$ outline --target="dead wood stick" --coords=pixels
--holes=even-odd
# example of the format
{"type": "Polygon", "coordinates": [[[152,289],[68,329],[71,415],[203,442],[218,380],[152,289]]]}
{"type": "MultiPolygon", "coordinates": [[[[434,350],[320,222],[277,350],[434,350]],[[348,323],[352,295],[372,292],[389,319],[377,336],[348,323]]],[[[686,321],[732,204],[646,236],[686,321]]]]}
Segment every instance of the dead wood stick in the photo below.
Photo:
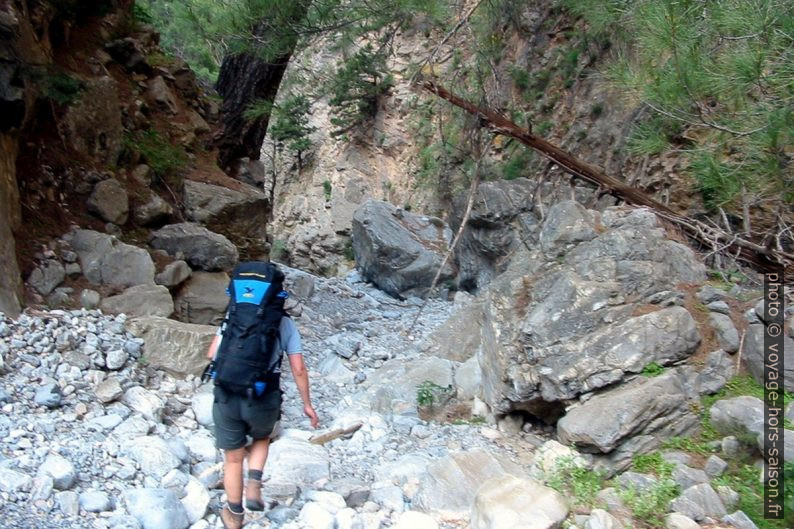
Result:
{"type": "Polygon", "coordinates": [[[356,423],[349,427],[337,429],[316,436],[310,439],[310,443],[315,444],[322,445],[335,439],[347,436],[359,430],[363,425],[363,423],[356,423]]]}

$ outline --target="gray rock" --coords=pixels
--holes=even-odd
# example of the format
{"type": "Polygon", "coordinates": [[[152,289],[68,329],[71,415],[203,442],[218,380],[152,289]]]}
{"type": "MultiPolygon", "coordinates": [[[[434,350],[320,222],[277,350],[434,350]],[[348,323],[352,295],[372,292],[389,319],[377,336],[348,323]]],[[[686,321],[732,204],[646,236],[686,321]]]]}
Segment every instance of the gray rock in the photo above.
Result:
{"type": "Polygon", "coordinates": [[[114,515],[108,519],[111,529],[141,529],[141,525],[135,517],[129,515],[123,514],[118,515],[114,515]]]}
{"type": "MultiPolygon", "coordinates": [[[[760,324],[752,324],[748,326],[744,344],[743,357],[748,370],[755,380],[763,385],[764,381],[765,352],[764,345],[765,325],[760,324]]],[[[794,340],[787,334],[783,334],[783,359],[782,363],[783,373],[783,383],[784,387],[787,391],[794,392],[794,340]]]]}
{"type": "Polygon", "coordinates": [[[165,404],[161,398],[155,393],[140,386],[134,386],[125,391],[122,397],[121,402],[134,411],[138,412],[145,418],[156,422],[160,421],[165,404]]]}
{"type": "Polygon", "coordinates": [[[702,508],[705,515],[714,518],[719,519],[727,514],[726,510],[720,498],[714,489],[707,482],[690,487],[683,491],[680,497],[689,501],[702,508]]]}
{"type": "Polygon", "coordinates": [[[140,205],[135,207],[133,214],[133,218],[138,225],[143,226],[151,226],[161,224],[167,221],[173,214],[173,208],[164,200],[156,194],[152,194],[146,202],[140,205]]]}
{"type": "Polygon", "coordinates": [[[715,301],[708,304],[707,307],[710,311],[728,315],[730,314],[730,307],[725,301],[719,300],[720,301],[715,301]]]}
{"type": "MultiPolygon", "coordinates": [[[[30,499],[35,502],[35,501],[42,500],[46,501],[51,497],[54,487],[54,481],[49,475],[39,475],[34,478],[31,485],[30,495],[30,499]]],[[[7,482],[7,475],[3,481],[3,483],[7,482]]]]}
{"type": "Polygon", "coordinates": [[[93,284],[103,284],[122,287],[132,286],[140,284],[152,284],[155,268],[149,253],[144,249],[122,243],[109,235],[89,230],[75,230],[70,241],[74,249],[79,255],[81,267],[86,278],[93,284]]]}
{"type": "Polygon", "coordinates": [[[392,527],[392,529],[438,529],[438,523],[431,517],[423,513],[412,511],[406,511],[397,518],[395,523],[392,527]]]}
{"type": "Polygon", "coordinates": [[[710,285],[704,285],[698,292],[696,296],[699,301],[704,304],[707,304],[724,300],[727,296],[727,294],[724,290],[714,287],[710,285]]]}
{"type": "Polygon", "coordinates": [[[105,298],[99,305],[103,312],[111,314],[126,314],[130,316],[156,316],[169,317],[174,311],[174,304],[169,291],[165,286],[151,284],[135,285],[116,295],[105,298]]]}
{"type": "Polygon", "coordinates": [[[122,349],[113,349],[107,353],[105,361],[106,361],[106,367],[111,370],[118,370],[122,368],[127,361],[129,357],[128,353],[122,349]]]}
{"type": "Polygon", "coordinates": [[[76,517],[79,513],[79,498],[78,494],[72,491],[65,491],[56,493],[55,498],[56,505],[65,516],[76,517]]]}
{"type": "Polygon", "coordinates": [[[164,250],[173,256],[184,258],[192,267],[200,270],[213,271],[231,268],[238,261],[238,252],[236,247],[224,236],[193,223],[181,223],[166,226],[151,234],[149,243],[155,248],[164,250]]]}
{"type": "Polygon", "coordinates": [[[48,259],[34,269],[31,273],[28,279],[28,283],[42,295],[47,296],[59,285],[63,282],[66,276],[64,267],[61,263],[53,259],[48,259]]]}
{"type": "Polygon", "coordinates": [[[127,330],[135,336],[143,339],[146,345],[144,354],[149,366],[168,371],[177,375],[200,374],[206,365],[206,351],[218,328],[212,326],[189,324],[154,316],[129,319],[126,323],[127,330]]]}
{"type": "Polygon", "coordinates": [[[400,359],[389,360],[369,377],[363,385],[366,389],[366,397],[361,395],[362,399],[366,398],[370,401],[374,411],[381,413],[391,413],[395,408],[404,404],[411,406],[416,406],[417,388],[425,382],[430,382],[443,389],[434,393],[435,405],[442,405],[446,403],[441,400],[448,400],[453,394],[445,389],[453,386],[453,364],[448,360],[432,357],[417,356],[410,360],[400,359]]]}
{"type": "Polygon", "coordinates": [[[734,363],[726,352],[721,350],[710,352],[705,365],[698,375],[695,383],[698,393],[702,394],[711,394],[715,393],[724,387],[728,380],[733,377],[735,370],[734,363]]]}
{"type": "Polygon", "coordinates": [[[166,265],[162,272],[161,272],[155,276],[155,283],[169,288],[174,287],[179,285],[189,278],[192,272],[188,264],[182,260],[177,260],[166,265]]]}
{"type": "Polygon", "coordinates": [[[739,457],[744,451],[744,449],[741,444],[735,436],[725,436],[721,441],[721,448],[722,452],[726,457],[731,458],[739,457]]]}
{"type": "Polygon", "coordinates": [[[110,498],[106,492],[102,491],[89,490],[80,494],[79,497],[79,504],[82,509],[87,512],[100,512],[112,510],[112,504],[110,498]]]}
{"type": "Polygon", "coordinates": [[[672,471],[672,478],[679,486],[683,490],[695,485],[709,482],[709,477],[706,472],[683,465],[679,465],[672,471]]]}
{"type": "Polygon", "coordinates": [[[186,529],[191,525],[184,507],[175,494],[171,491],[163,489],[144,488],[146,489],[129,489],[123,492],[122,495],[127,511],[138,520],[143,529],[186,529]]]}
{"type": "Polygon", "coordinates": [[[204,391],[206,392],[196,393],[191,400],[191,408],[198,423],[206,428],[212,428],[214,424],[212,409],[213,408],[214,398],[212,392],[204,391]]]}
{"type": "MultiPolygon", "coordinates": [[[[459,269],[457,281],[459,288],[470,290],[484,287],[503,269],[506,257],[527,237],[526,233],[537,231],[537,222],[530,212],[534,203],[532,199],[535,184],[525,178],[518,178],[514,180],[499,180],[481,183],[476,190],[468,220],[455,251],[455,259],[459,269]]],[[[450,226],[454,233],[459,229],[468,199],[468,193],[463,193],[455,198],[453,207],[450,213],[450,226]]]]}
{"type": "Polygon", "coordinates": [[[709,477],[714,478],[721,476],[725,471],[728,467],[728,463],[722,459],[715,455],[711,455],[707,460],[704,468],[705,472],[709,477]]]}
{"type": "Polygon", "coordinates": [[[145,96],[148,101],[160,109],[171,114],[176,114],[178,110],[176,99],[162,76],[158,75],[149,81],[147,90],[145,96]]]}
{"type": "Polygon", "coordinates": [[[135,460],[144,474],[158,480],[158,481],[170,471],[179,466],[181,462],[172,452],[165,441],[158,437],[154,436],[144,436],[126,440],[122,442],[121,451],[122,454],[135,460]]]}
{"type": "Polygon", "coordinates": [[[73,278],[77,278],[82,274],[82,270],[79,263],[74,262],[68,263],[64,265],[64,270],[67,277],[73,278]]]}
{"type": "Polygon", "coordinates": [[[86,427],[98,431],[111,430],[123,422],[122,417],[116,414],[111,414],[95,417],[86,422],[86,427]]]}
{"type": "Polygon", "coordinates": [[[521,529],[552,529],[560,526],[568,515],[569,509],[565,499],[557,492],[531,480],[506,475],[492,478],[482,483],[471,507],[471,529],[494,529],[496,520],[510,520],[514,528],[519,520],[521,529]]]}
{"type": "Polygon", "coordinates": [[[184,199],[186,213],[189,220],[205,225],[211,229],[234,240],[239,237],[264,241],[266,233],[266,228],[270,221],[268,217],[270,206],[267,195],[260,189],[238,181],[234,188],[226,187],[194,181],[184,180],[184,199]]]}
{"type": "Polygon", "coordinates": [[[482,382],[482,377],[479,362],[476,356],[474,356],[456,368],[454,374],[454,382],[456,391],[456,395],[459,400],[471,400],[478,395],[482,382]]]}
{"type": "Polygon", "coordinates": [[[665,516],[665,529],[700,529],[700,525],[689,517],[679,513],[671,513],[665,516]]]}
{"type": "Polygon", "coordinates": [[[34,397],[34,401],[37,405],[49,408],[56,408],[61,406],[62,400],[62,393],[57,383],[46,383],[36,389],[36,392],[34,397]]]}
{"type": "Polygon", "coordinates": [[[45,475],[50,476],[53,480],[53,485],[56,490],[66,490],[72,487],[77,477],[75,467],[69,460],[62,456],[57,454],[49,454],[46,458],[38,470],[39,475],[45,475]]]}
{"type": "Polygon", "coordinates": [[[348,384],[353,382],[355,375],[353,371],[344,366],[340,357],[330,352],[318,365],[318,370],[329,382],[334,383],[348,384]]]}
{"type": "Polygon", "coordinates": [[[33,483],[31,477],[21,472],[8,468],[0,467],[0,491],[8,493],[16,493],[29,490],[33,483]]]}
{"type": "Polygon", "coordinates": [[[617,479],[618,482],[623,489],[640,491],[641,492],[651,489],[658,485],[658,480],[652,475],[629,471],[621,474],[617,479]]]}
{"type": "Polygon", "coordinates": [[[584,529],[622,529],[622,524],[613,516],[606,511],[599,509],[593,509],[590,514],[590,516],[584,525],[584,529]]]}
{"type": "Polygon", "coordinates": [[[727,515],[722,518],[723,522],[728,524],[737,529],[758,529],[755,523],[742,511],[738,511],[727,515]]]}
{"type": "Polygon", "coordinates": [[[566,444],[575,444],[580,450],[610,452],[627,439],[641,433],[647,435],[680,435],[696,424],[698,419],[690,407],[692,400],[686,389],[686,377],[681,371],[672,370],[659,376],[651,378],[642,377],[624,386],[592,398],[583,404],[570,410],[558,423],[558,438],[566,444]]]}
{"type": "MultiPolygon", "coordinates": [[[[451,230],[439,219],[419,216],[404,212],[385,202],[369,200],[359,207],[354,214],[352,226],[352,241],[356,264],[362,275],[393,296],[425,295],[439,268],[452,237],[451,230]]],[[[450,264],[446,264],[439,277],[441,283],[453,277],[454,272],[450,264]]]]}
{"type": "Polygon", "coordinates": [[[483,309],[480,303],[475,302],[454,312],[442,325],[436,327],[422,346],[422,351],[434,356],[460,362],[464,362],[474,357],[478,352],[481,346],[481,331],[483,316],[483,309]]]}
{"type": "Polygon", "coordinates": [[[691,500],[680,496],[671,501],[670,506],[670,510],[674,512],[696,521],[702,521],[706,516],[705,512],[702,506],[691,500]]]}
{"type": "Polygon", "coordinates": [[[715,331],[719,345],[724,350],[729,353],[733,353],[739,350],[739,337],[738,332],[729,315],[718,313],[710,313],[709,320],[715,331]]]}
{"type": "Polygon", "coordinates": [[[119,379],[114,376],[110,376],[103,381],[94,389],[94,391],[98,401],[104,404],[111,402],[119,398],[123,395],[123,391],[119,379]]]}
{"type": "Polygon", "coordinates": [[[213,463],[217,461],[218,455],[215,445],[215,440],[209,433],[203,432],[196,432],[187,439],[187,446],[191,458],[196,461],[208,461],[213,463]]]}
{"type": "Polygon", "coordinates": [[[710,417],[713,427],[720,433],[724,435],[734,435],[743,441],[751,445],[757,445],[764,431],[764,404],[759,398],[746,396],[741,396],[717,401],[710,409],[710,417]]]}
{"type": "Polygon", "coordinates": [[[91,195],[86,203],[88,210],[108,222],[118,225],[122,225],[127,222],[129,210],[129,199],[126,191],[119,181],[113,178],[98,182],[95,186],[91,195]]]}
{"type": "Polygon", "coordinates": [[[421,476],[418,489],[413,499],[413,508],[425,512],[438,514],[444,516],[461,516],[469,511],[481,485],[491,478],[499,478],[509,474],[524,477],[523,472],[512,464],[483,449],[476,449],[468,452],[452,453],[442,459],[433,462],[426,466],[426,472],[421,476]]]}
{"type": "Polygon", "coordinates": [[[210,502],[210,494],[206,487],[197,478],[190,476],[185,489],[186,494],[181,500],[190,524],[195,524],[205,516],[210,502]]]}
{"type": "Polygon", "coordinates": [[[80,305],[84,308],[90,310],[94,309],[98,307],[101,300],[100,294],[94,290],[88,289],[83,289],[81,293],[80,300],[80,305]]]}
{"type": "Polygon", "coordinates": [[[735,509],[739,505],[740,497],[738,493],[729,487],[724,485],[722,486],[717,486],[716,489],[717,493],[727,510],[731,510],[735,509]]]}
{"type": "Polygon", "coordinates": [[[326,510],[317,502],[307,502],[302,508],[299,515],[299,519],[302,523],[302,526],[311,529],[334,529],[335,523],[333,515],[326,510]]]}
{"type": "Polygon", "coordinates": [[[310,484],[329,478],[330,468],[329,457],[325,448],[300,439],[284,436],[271,443],[268,461],[263,473],[263,480],[270,480],[271,484],[278,483],[303,485],[310,484]]]}
{"type": "Polygon", "coordinates": [[[315,276],[308,274],[299,274],[292,282],[290,290],[291,294],[298,298],[300,300],[306,301],[312,296],[315,290],[315,276]]]}
{"type": "Polygon", "coordinates": [[[600,221],[598,213],[586,209],[575,201],[563,201],[553,206],[549,211],[544,221],[539,234],[540,245],[544,252],[554,255],[560,255],[568,248],[580,242],[594,239],[597,235],[596,224],[600,221]]]}
{"type": "Polygon", "coordinates": [[[149,188],[152,182],[152,172],[149,166],[144,164],[138,164],[130,173],[130,177],[136,181],[143,186],[149,188]]]}
{"type": "Polygon", "coordinates": [[[174,301],[176,319],[184,322],[205,325],[219,325],[223,318],[228,304],[228,297],[226,290],[229,284],[229,276],[223,272],[212,273],[199,271],[194,273],[182,286],[174,301]]]}
{"type": "Polygon", "coordinates": [[[279,505],[265,513],[266,518],[278,526],[280,526],[291,520],[295,519],[299,514],[299,512],[293,508],[283,505],[279,505]]]}

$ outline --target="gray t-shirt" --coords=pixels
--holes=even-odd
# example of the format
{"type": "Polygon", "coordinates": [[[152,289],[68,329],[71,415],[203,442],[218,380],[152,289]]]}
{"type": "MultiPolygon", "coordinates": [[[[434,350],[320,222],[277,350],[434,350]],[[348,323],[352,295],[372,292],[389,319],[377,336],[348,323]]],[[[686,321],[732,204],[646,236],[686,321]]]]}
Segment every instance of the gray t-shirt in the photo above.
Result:
{"type": "MultiPolygon", "coordinates": [[[[279,336],[277,340],[276,349],[288,355],[302,354],[302,347],[300,334],[297,327],[294,323],[291,318],[285,316],[280,320],[279,336]]],[[[222,337],[223,326],[220,326],[215,334],[222,337]]],[[[220,346],[220,341],[218,345],[220,346]]]]}

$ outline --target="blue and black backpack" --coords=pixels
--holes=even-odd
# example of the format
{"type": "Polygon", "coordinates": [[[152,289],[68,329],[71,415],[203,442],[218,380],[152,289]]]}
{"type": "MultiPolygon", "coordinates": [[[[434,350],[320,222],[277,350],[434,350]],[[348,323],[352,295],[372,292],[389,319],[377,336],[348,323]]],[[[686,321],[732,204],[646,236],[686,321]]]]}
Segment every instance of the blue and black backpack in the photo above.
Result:
{"type": "Polygon", "coordinates": [[[215,384],[230,392],[251,397],[258,396],[279,389],[279,370],[281,355],[276,350],[281,318],[285,316],[284,304],[287,294],[283,289],[284,274],[271,262],[252,261],[240,263],[234,268],[228,290],[230,298],[227,314],[222,327],[222,340],[215,359],[214,372],[215,384]]]}

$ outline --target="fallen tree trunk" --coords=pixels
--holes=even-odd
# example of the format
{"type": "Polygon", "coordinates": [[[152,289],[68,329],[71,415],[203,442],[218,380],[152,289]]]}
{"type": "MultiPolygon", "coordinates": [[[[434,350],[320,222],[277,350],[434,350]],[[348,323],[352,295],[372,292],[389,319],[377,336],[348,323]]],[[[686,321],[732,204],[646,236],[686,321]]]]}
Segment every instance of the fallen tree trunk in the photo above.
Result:
{"type": "Polygon", "coordinates": [[[658,216],[679,226],[686,235],[695,242],[705,246],[716,252],[732,252],[731,256],[745,261],[760,271],[780,271],[781,266],[785,271],[786,280],[791,280],[794,275],[792,268],[794,261],[794,255],[739,237],[697,220],[678,213],[640,190],[610,176],[593,166],[579,159],[562,149],[514,123],[504,116],[487,108],[483,108],[454,94],[431,80],[424,80],[421,87],[478,117],[483,125],[495,134],[499,134],[510,137],[535,150],[558,165],[567,172],[596,186],[601,193],[609,194],[630,204],[648,207],[654,210],[658,216]]]}

